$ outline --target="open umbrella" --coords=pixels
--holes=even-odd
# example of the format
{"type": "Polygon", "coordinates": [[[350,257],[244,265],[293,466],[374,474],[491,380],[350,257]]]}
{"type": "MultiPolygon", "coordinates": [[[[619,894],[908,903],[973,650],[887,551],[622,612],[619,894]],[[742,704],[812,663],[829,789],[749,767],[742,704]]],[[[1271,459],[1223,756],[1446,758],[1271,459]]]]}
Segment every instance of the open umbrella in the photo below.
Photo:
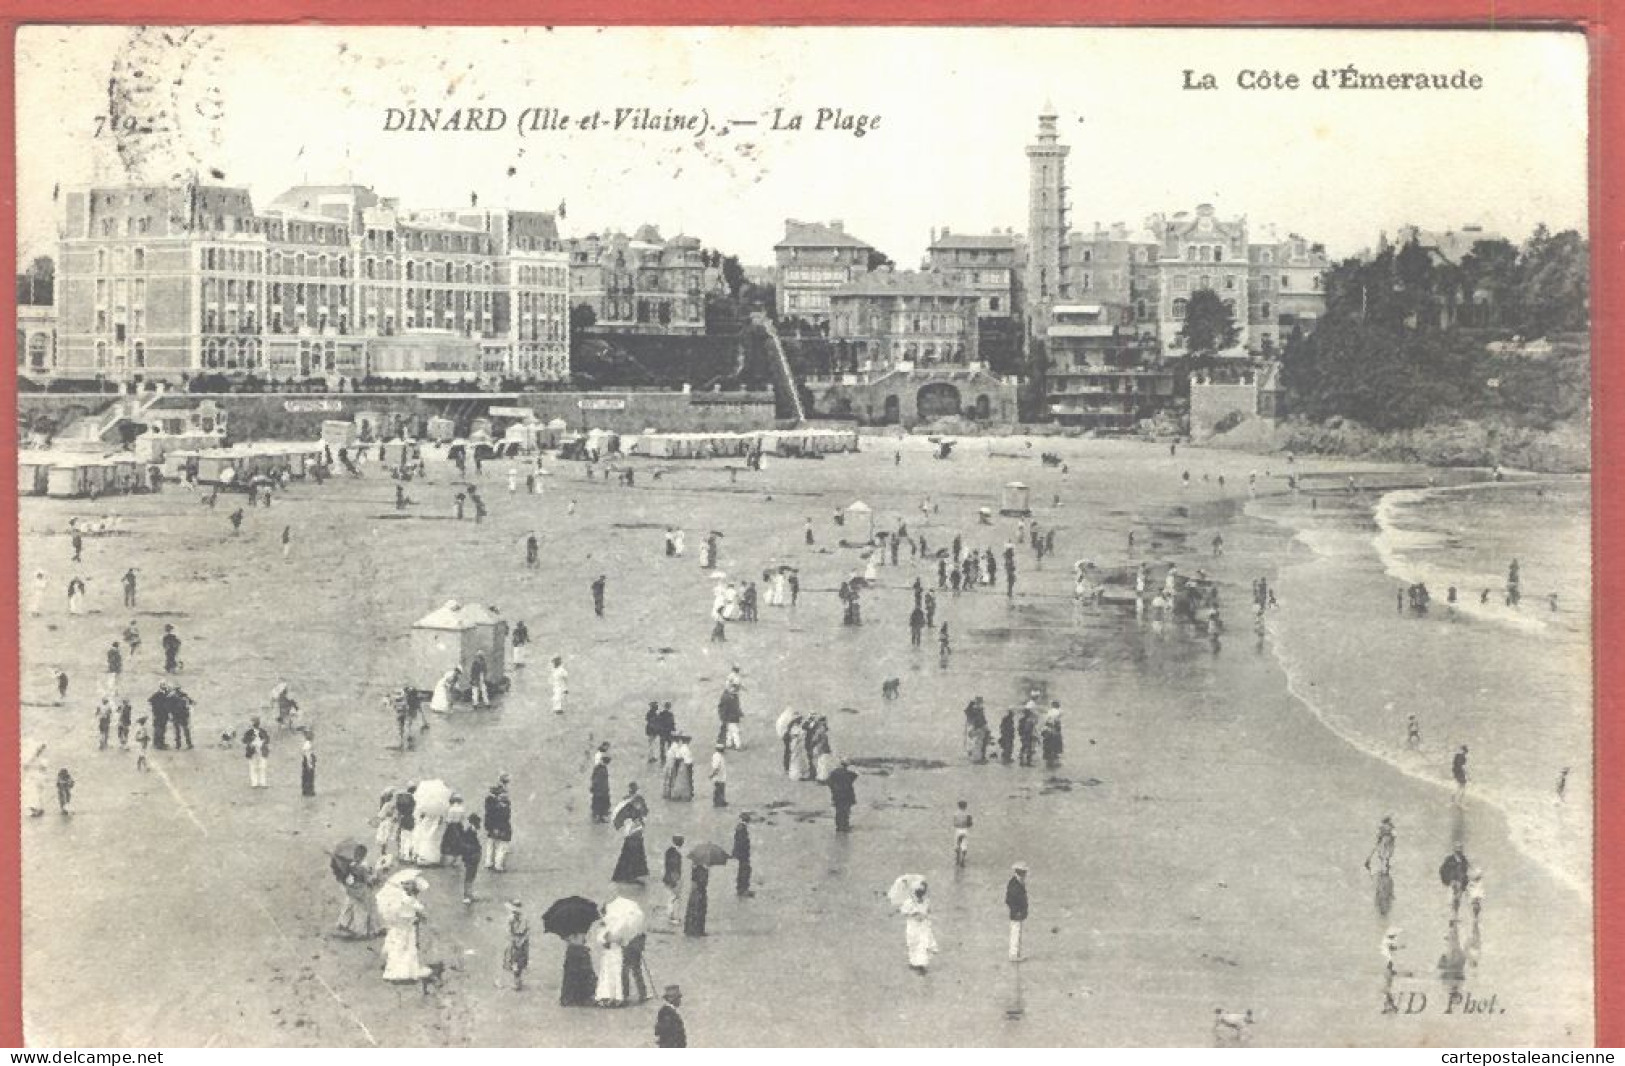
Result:
{"type": "Polygon", "coordinates": [[[647,922],[644,910],[634,901],[619,897],[604,905],[603,920],[606,928],[610,935],[624,944],[646,932],[647,922]]]}
{"type": "Polygon", "coordinates": [[[340,840],[329,853],[330,859],[330,866],[336,876],[342,880],[348,876],[354,868],[356,862],[355,857],[357,849],[362,846],[353,838],[347,837],[340,840]]]}
{"type": "Polygon", "coordinates": [[[778,737],[783,739],[789,731],[796,717],[796,713],[792,709],[786,708],[778,717],[775,722],[775,730],[778,737]]]}
{"type": "Polygon", "coordinates": [[[648,804],[641,795],[634,795],[623,801],[612,814],[612,825],[618,830],[630,819],[645,819],[649,812],[648,804]]]}
{"type": "Polygon", "coordinates": [[[731,858],[728,852],[716,844],[708,842],[704,842],[694,846],[687,854],[690,862],[707,866],[718,866],[726,864],[731,858]]]}
{"type": "Polygon", "coordinates": [[[586,933],[599,918],[599,905],[594,901],[577,895],[556,900],[542,915],[543,930],[563,938],[586,933]]]}
{"type": "Polygon", "coordinates": [[[356,850],[362,844],[353,837],[344,837],[332,847],[330,854],[336,858],[341,858],[347,861],[352,859],[356,850]]]}
{"type": "Polygon", "coordinates": [[[426,817],[444,817],[449,809],[452,790],[440,779],[431,779],[420,782],[414,792],[415,810],[418,815],[426,817]]]}
{"type": "Polygon", "coordinates": [[[387,923],[408,920],[415,910],[411,896],[407,893],[404,886],[409,882],[418,882],[420,892],[427,884],[421,880],[417,868],[406,868],[391,876],[375,895],[376,906],[382,920],[387,923]]]}
{"type": "Polygon", "coordinates": [[[888,891],[887,898],[895,906],[901,906],[913,898],[916,890],[920,885],[925,884],[925,879],[922,875],[914,874],[905,874],[898,878],[888,891]]]}

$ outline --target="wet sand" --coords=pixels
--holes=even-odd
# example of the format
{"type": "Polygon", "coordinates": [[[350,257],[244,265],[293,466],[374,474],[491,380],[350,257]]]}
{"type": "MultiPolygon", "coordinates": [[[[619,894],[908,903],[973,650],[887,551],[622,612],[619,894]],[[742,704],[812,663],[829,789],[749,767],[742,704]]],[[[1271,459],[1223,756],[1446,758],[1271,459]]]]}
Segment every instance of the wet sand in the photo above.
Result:
{"type": "MultiPolygon", "coordinates": [[[[866,441],[861,456],[775,463],[732,480],[721,464],[637,464],[636,489],[585,481],[580,464],[553,462],[543,497],[509,496],[498,463],[482,478],[492,514],[484,524],[450,522],[452,469],[434,463],[411,519],[394,518],[388,477],[297,486],[269,511],[251,510],[241,536],[184,490],[106,503],[23,500],[22,572],[52,577],[45,615],[23,619],[23,737],[74,770],[77,814],[24,824],[25,1016],[30,1042],[129,1045],[649,1045],[654,1007],[566,1011],[556,1006],[561,943],[540,931],[539,911],[563,894],[606,898],[619,841],[587,818],[587,753],[608,738],[615,794],[634,778],[659,795],[643,756],[642,710],[667,698],[695,737],[697,803],[653,802],[647,837],[652,867],[671,833],[729,844],[735,811],[752,810],[757,896],[736,901],[731,866],[713,876],[708,938],[652,934],[648,958],[656,983],[681,982],[694,1045],[1172,1045],[1212,1043],[1213,1008],[1255,1011],[1254,1044],[1582,1044],[1591,1041],[1589,902],[1511,843],[1503,817],[1487,802],[1455,811],[1445,790],[1362,752],[1325,727],[1291,691],[1270,635],[1256,643],[1245,608],[1250,580],[1307,558],[1286,528],[1243,514],[1250,469],[1266,494],[1283,487],[1261,458],[1115,442],[966,442],[949,462],[931,459],[927,443],[866,441]],[[452,964],[444,991],[427,999],[379,980],[381,942],[345,943],[328,935],[340,902],[324,850],[345,835],[366,839],[381,788],[441,776],[476,804],[502,770],[514,775],[516,844],[510,873],[480,876],[473,908],[461,906],[452,870],[430,872],[428,953],[452,964]],[[1057,555],[1039,567],[1023,547],[1014,601],[991,589],[937,597],[955,638],[950,666],[908,645],[911,563],[881,569],[859,629],[840,626],[835,586],[859,564],[829,514],[857,497],[946,547],[955,533],[999,551],[1015,520],[980,527],[975,513],[1012,479],[1030,483],[1038,521],[1057,530],[1057,555]],[[532,630],[531,660],[498,710],[437,720],[417,752],[399,752],[382,693],[413,675],[406,636],[413,620],[452,597],[494,604],[532,630]],[[92,690],[122,624],[117,576],[141,567],[143,653],[125,687],[142,699],[154,687],[162,622],[182,632],[198,751],[155,754],[155,774],[137,775],[131,756],[95,751],[92,690]],[[1206,567],[1221,582],[1229,629],[1217,654],[1195,633],[1156,634],[1119,609],[1074,607],[1071,561],[1126,562],[1131,527],[1141,557],[1206,567]],[[995,714],[1037,686],[1065,707],[1067,753],[1059,771],[968,765],[962,751],[962,707],[979,693],[995,714]],[[1456,835],[1494,876],[1467,992],[1497,996],[1497,1014],[1444,1014],[1448,985],[1436,972],[1451,910],[1434,871],[1456,835]],[[825,788],[784,780],[771,722],[786,705],[828,714],[838,753],[865,761],[851,836],[835,836],[825,788]],[[319,797],[299,798],[296,744],[273,734],[270,791],[250,792],[240,747],[212,748],[221,730],[240,731],[284,679],[319,725],[319,797]],[[709,644],[710,579],[697,563],[704,531],[724,531],[721,569],[744,580],[781,561],[802,567],[801,605],[728,627],[727,645],[709,644]],[[732,662],[745,671],[746,752],[729,754],[730,811],[713,811],[703,781],[717,693],[732,662]],[[930,878],[941,954],[923,979],[905,967],[902,923],[883,893],[905,871],[930,878]],[[67,516],[123,513],[122,534],[86,540],[91,616],[66,616],[67,516]],[[502,986],[503,898],[523,897],[534,921],[531,976],[521,994],[502,986]],[[1006,962],[1003,884],[1015,859],[1032,865],[1027,963],[1006,962]],[[1391,913],[1378,915],[1363,861],[1382,813],[1401,826],[1391,913]],[[1427,992],[1429,1007],[1413,1016],[1386,1014],[1379,943],[1390,922],[1404,927],[1400,992],[1427,992]],[[958,798],[976,815],[969,869],[953,873],[951,816],[958,798]],[[568,656],[572,710],[550,714],[545,661],[568,656]],[[533,527],[543,536],[543,567],[524,570],[522,537],[533,527]],[[593,617],[588,581],[609,574],[607,617],[593,617]],[[685,528],[687,556],[664,558],[661,529],[685,528]],[[52,706],[51,665],[74,677],[67,705],[52,706]],[[1068,475],[1036,461],[1046,447],[1067,455],[1068,475]],[[283,524],[294,526],[290,561],[276,546],[283,524]],[[941,509],[921,525],[918,504],[927,492],[941,509]],[[902,679],[902,699],[879,699],[889,677],[902,679]],[[1207,544],[1222,529],[1227,551],[1213,560],[1207,544]],[[801,544],[809,516],[819,544],[801,544]]],[[[1344,656],[1377,675],[1392,665],[1367,650],[1365,606],[1351,602],[1344,656]]],[[[1299,473],[1330,487],[1355,468],[1300,460],[1299,473]]],[[[1363,469],[1363,480],[1421,483],[1423,472],[1363,469]]],[[[1518,744],[1485,722],[1480,745],[1518,744]]]]}

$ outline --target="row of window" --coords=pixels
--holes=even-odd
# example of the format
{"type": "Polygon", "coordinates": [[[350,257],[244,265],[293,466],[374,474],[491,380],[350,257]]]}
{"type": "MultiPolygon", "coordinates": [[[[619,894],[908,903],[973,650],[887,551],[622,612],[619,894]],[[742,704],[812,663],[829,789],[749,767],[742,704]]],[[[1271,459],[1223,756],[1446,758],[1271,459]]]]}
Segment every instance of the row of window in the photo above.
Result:
{"type": "Polygon", "coordinates": [[[784,269],[782,279],[785,284],[802,283],[841,283],[851,280],[851,272],[849,268],[836,266],[799,266],[784,269]]]}
{"type": "Polygon", "coordinates": [[[111,281],[105,278],[95,281],[95,301],[98,306],[107,306],[110,294],[115,305],[122,308],[130,301],[139,306],[145,303],[147,287],[145,278],[135,279],[132,287],[125,279],[121,278],[111,281]],[[133,292],[133,302],[129,299],[133,292]]]}
{"type": "Polygon", "coordinates": [[[522,266],[518,268],[518,285],[529,287],[540,287],[556,289],[565,289],[568,285],[568,269],[561,267],[522,266]]]}
{"type": "Polygon", "coordinates": [[[120,246],[112,249],[110,256],[108,248],[98,248],[96,252],[96,271],[99,275],[108,273],[110,263],[113,272],[122,273],[131,269],[138,271],[146,270],[146,249],[139,246],[130,249],[120,246]]]}
{"type": "Polygon", "coordinates": [[[856,316],[841,314],[834,319],[834,334],[849,336],[884,332],[903,333],[956,334],[967,328],[963,316],[950,314],[922,315],[909,315],[905,314],[856,316]]]}
{"type": "Polygon", "coordinates": [[[852,341],[852,350],[858,357],[885,357],[888,353],[893,360],[927,363],[945,362],[964,363],[966,356],[966,346],[961,343],[863,341],[852,341]]]}

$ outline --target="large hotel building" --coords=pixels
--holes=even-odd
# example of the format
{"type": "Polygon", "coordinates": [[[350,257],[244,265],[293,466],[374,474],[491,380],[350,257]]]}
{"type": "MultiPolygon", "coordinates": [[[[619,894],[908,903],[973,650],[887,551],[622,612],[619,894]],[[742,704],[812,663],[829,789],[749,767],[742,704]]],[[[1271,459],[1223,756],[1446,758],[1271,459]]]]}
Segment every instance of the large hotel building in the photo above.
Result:
{"type": "Polygon", "coordinates": [[[565,380],[569,375],[569,262],[552,213],[480,208],[410,211],[360,185],[299,186],[256,211],[246,188],[186,185],[94,187],[66,193],[57,270],[58,343],[51,375],[126,382],[191,378],[200,375],[356,382],[364,378],[565,380]]]}

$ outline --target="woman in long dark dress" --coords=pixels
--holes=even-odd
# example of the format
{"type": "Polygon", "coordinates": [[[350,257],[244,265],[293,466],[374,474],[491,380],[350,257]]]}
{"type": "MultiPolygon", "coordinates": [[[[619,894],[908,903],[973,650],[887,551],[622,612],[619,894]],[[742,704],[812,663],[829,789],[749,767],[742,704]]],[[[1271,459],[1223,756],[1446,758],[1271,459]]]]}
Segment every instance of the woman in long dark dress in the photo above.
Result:
{"type": "Polygon", "coordinates": [[[640,817],[629,817],[624,823],[624,837],[619,857],[612,876],[612,881],[618,883],[640,882],[649,872],[643,838],[644,822],[640,817]]]}
{"type": "Polygon", "coordinates": [[[708,898],[709,869],[703,862],[693,862],[692,866],[691,879],[691,888],[685,917],[684,932],[687,936],[706,936],[705,926],[708,898]]]}
{"type": "Polygon", "coordinates": [[[593,965],[592,954],[586,942],[585,933],[565,938],[566,948],[563,964],[560,1004],[566,1007],[594,1007],[597,978],[593,965]]]}

